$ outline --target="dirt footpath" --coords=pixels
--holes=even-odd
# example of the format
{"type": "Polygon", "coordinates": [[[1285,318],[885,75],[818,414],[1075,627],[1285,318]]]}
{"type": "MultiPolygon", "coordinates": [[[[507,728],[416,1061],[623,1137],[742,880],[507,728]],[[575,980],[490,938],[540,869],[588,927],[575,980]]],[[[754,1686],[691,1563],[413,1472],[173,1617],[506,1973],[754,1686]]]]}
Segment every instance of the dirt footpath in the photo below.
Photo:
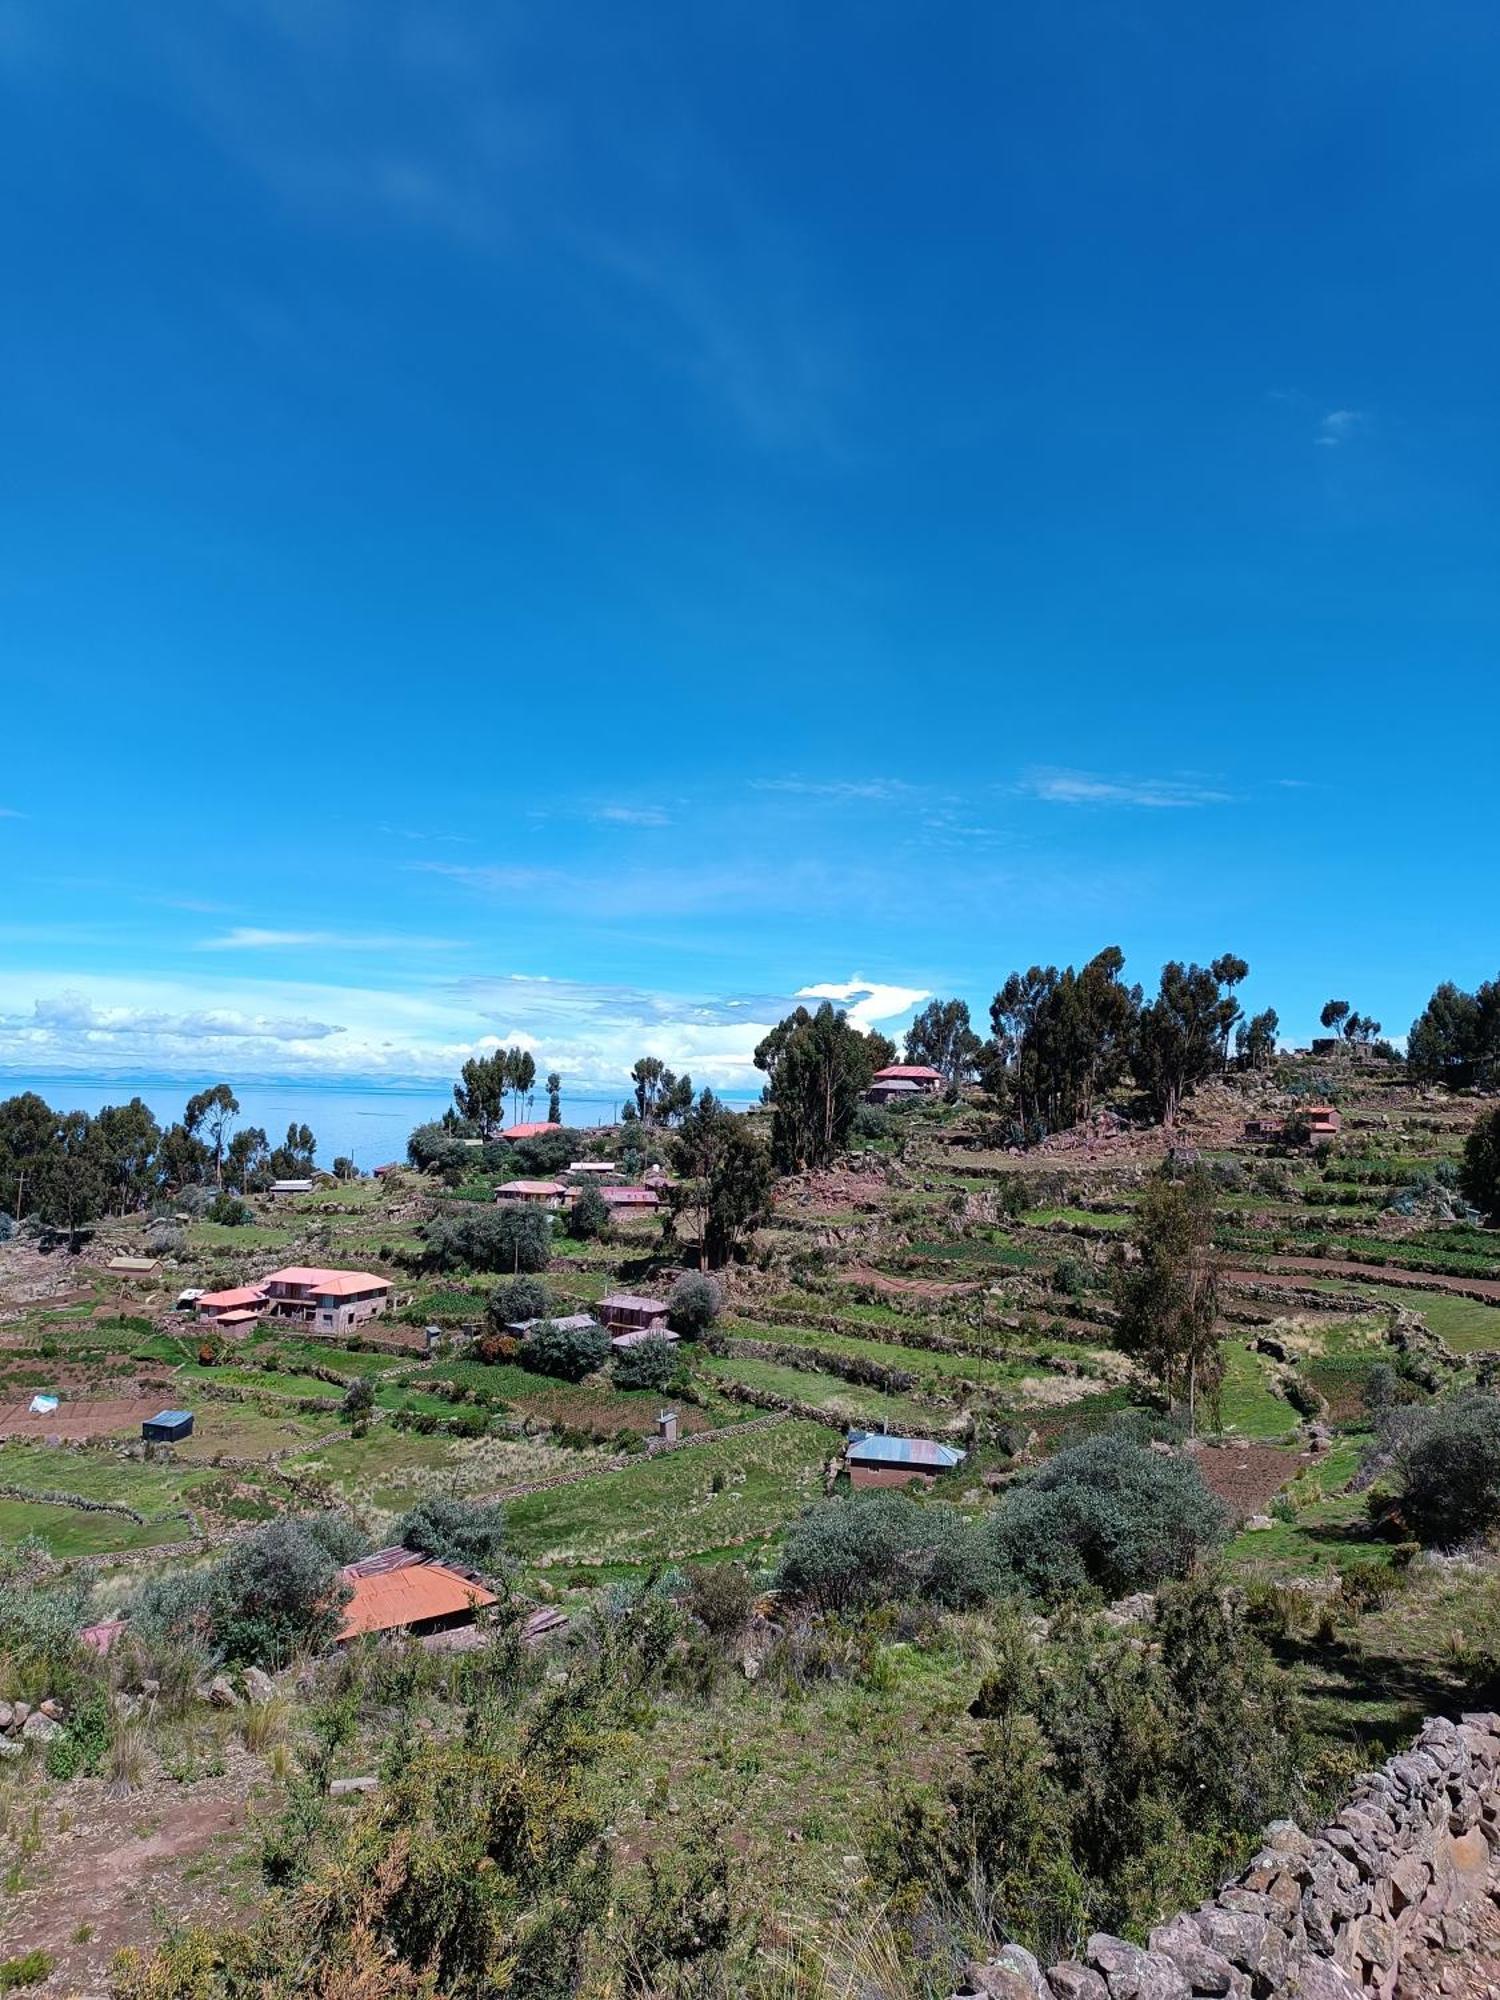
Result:
{"type": "MultiPolygon", "coordinates": [[[[90,1996],[108,1994],[110,1959],[124,1946],[151,1946],[171,1928],[195,1922],[223,1922],[252,1909],[260,1878],[252,1868],[231,1866],[232,1857],[245,1851],[251,1801],[264,1779],[260,1762],[231,1745],[223,1775],[182,1786],[159,1775],[140,1788],[116,1797],[103,1779],[80,1779],[47,1795],[37,1807],[36,1852],[19,1861],[20,1886],[0,1900],[0,1961],[42,1948],[56,1961],[48,1986],[59,1992],[90,1996]]],[[[8,1866],[22,1833],[32,1845],[31,1811],[7,1798],[9,1825],[0,1847],[8,1866]]]]}

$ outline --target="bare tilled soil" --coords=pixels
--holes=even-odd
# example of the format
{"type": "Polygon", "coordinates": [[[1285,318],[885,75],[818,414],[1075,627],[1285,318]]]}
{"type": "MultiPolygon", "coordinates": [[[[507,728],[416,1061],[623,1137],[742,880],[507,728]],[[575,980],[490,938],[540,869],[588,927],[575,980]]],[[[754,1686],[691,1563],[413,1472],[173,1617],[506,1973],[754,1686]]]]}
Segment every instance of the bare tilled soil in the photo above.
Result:
{"type": "Polygon", "coordinates": [[[143,1421],[157,1415],[162,1408],[161,1391],[151,1395],[126,1398],[62,1402],[57,1409],[48,1413],[31,1413],[27,1400],[0,1404],[0,1438],[42,1440],[55,1437],[72,1443],[134,1432],[143,1421]]]}
{"type": "Polygon", "coordinates": [[[1321,1276],[1345,1277],[1370,1283],[1415,1290],[1449,1292],[1462,1296],[1475,1296],[1500,1302],[1500,1279],[1453,1276],[1344,1259],[1273,1256],[1265,1271],[1234,1270],[1225,1274],[1228,1284],[1273,1284],[1283,1280],[1290,1285],[1303,1278],[1321,1276]]]}
{"type": "Polygon", "coordinates": [[[1264,1512],[1281,1487],[1314,1460],[1312,1454],[1291,1452],[1271,1446],[1249,1443],[1237,1443],[1226,1446],[1198,1446],[1194,1452],[1195,1463],[1207,1487],[1240,1518],[1264,1512]]]}

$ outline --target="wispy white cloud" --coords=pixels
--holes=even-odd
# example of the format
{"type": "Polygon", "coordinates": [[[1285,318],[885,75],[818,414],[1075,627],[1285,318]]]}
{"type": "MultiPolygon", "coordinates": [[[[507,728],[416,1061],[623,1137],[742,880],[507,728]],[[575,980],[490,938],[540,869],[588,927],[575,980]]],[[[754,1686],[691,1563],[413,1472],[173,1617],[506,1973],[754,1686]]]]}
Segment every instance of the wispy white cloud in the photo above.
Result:
{"type": "Polygon", "coordinates": [[[851,1023],[867,1033],[880,1022],[895,1019],[928,999],[931,995],[925,990],[866,980],[855,974],[847,981],[814,983],[797,989],[796,998],[826,1000],[843,1004],[851,1023]]]}
{"type": "Polygon", "coordinates": [[[348,934],[329,931],[301,931],[237,926],[218,936],[198,941],[194,948],[200,951],[241,951],[316,948],[338,951],[446,950],[455,948],[455,941],[441,938],[387,934],[348,934]]]}
{"type": "Polygon", "coordinates": [[[1338,447],[1363,428],[1367,421],[1364,413],[1353,409],[1339,408],[1327,412],[1322,418],[1314,441],[1322,447],[1338,447]]]}
{"type": "Polygon", "coordinates": [[[1048,803],[1079,807],[1114,807],[1148,809],[1183,809],[1230,803],[1232,794],[1192,777],[1166,778],[1144,778],[1112,776],[1064,768],[1038,767],[1025,774],[1016,788],[1021,793],[1048,803]]]}
{"type": "Polygon", "coordinates": [[[878,777],[855,779],[819,779],[791,775],[750,780],[751,789],[761,792],[787,794],[838,801],[873,802],[877,803],[890,802],[912,796],[915,788],[902,780],[878,777]]]}
{"type": "Polygon", "coordinates": [[[607,823],[646,828],[659,828],[671,824],[671,816],[664,808],[653,806],[633,806],[621,804],[609,804],[598,809],[591,815],[595,820],[607,823]]]}
{"type": "Polygon", "coordinates": [[[19,811],[11,808],[0,806],[0,819],[20,819],[26,816],[19,811]]]}

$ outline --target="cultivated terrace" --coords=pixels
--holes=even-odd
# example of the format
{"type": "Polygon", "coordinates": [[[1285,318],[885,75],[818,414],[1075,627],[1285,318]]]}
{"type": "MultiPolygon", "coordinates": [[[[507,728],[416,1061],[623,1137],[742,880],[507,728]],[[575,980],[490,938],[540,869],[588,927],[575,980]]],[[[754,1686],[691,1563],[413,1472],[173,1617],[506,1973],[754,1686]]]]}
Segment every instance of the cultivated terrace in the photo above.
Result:
{"type": "MultiPolygon", "coordinates": [[[[1136,1028],[1133,1061],[1047,1066],[1035,992],[997,996],[994,1041],[940,1018],[914,1046],[947,1087],[897,1091],[844,1066],[841,1017],[793,1016],[761,1050],[768,1104],[745,1116],[648,1064],[626,1125],[580,1133],[541,1119],[503,1140],[507,1076],[466,1069],[456,1115],[378,1177],[314,1178],[311,1134],[288,1136],[307,1192],[227,1173],[228,1121],[197,1184],[21,1222],[0,1252],[0,1987],[115,1994],[953,1994],[1113,1996],[1303,1990],[1215,1951],[1158,1987],[1140,1983],[1152,1933],[1250,1867],[1269,1822],[1313,1830],[1424,1724],[1494,1707],[1500,1660],[1500,1576],[1487,1537],[1500,1519],[1500,1236],[1474,1200],[1488,1077],[1413,1071],[1347,1008],[1318,1053],[1277,1054],[1272,1026],[1219,1021],[1215,1059],[1178,1078],[1164,1029],[1136,1028]],[[388,1310],[332,1332],[261,1309],[221,1326],[186,1294],[234,1292],[288,1267],[388,1280],[388,1310]],[[351,1609],[444,1574],[470,1590],[462,1615],[350,1634],[351,1609]],[[152,1442],[141,1429],[166,1410],[191,1414],[188,1433],[152,1442]],[[943,1447],[914,1480],[892,1439],[943,1447]]],[[[1421,1986],[1401,1984],[1399,1897],[1325,1959],[1354,1990],[1478,1992],[1485,1925],[1452,1902],[1452,1934],[1422,1929],[1421,1986]]],[[[1478,1728],[1458,1747],[1476,1800],[1493,1738],[1478,1728]]]]}

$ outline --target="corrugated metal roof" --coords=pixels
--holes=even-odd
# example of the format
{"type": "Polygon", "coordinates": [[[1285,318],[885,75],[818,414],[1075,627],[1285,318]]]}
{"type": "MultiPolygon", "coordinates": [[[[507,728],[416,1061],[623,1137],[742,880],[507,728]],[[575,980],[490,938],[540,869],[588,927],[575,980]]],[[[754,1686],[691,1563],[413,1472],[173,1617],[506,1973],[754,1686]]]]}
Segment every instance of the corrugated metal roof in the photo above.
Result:
{"type": "Polygon", "coordinates": [[[667,1302],[643,1296],[622,1293],[604,1297],[599,1302],[600,1310],[633,1311],[664,1315],[670,1310],[667,1302]]]}
{"type": "Polygon", "coordinates": [[[515,1179],[501,1185],[497,1190],[496,1198],[533,1196],[542,1197],[562,1196],[566,1191],[562,1184],[553,1181],[522,1179],[515,1179]]]}
{"type": "Polygon", "coordinates": [[[846,1458],[866,1463],[922,1466],[937,1470],[955,1468],[967,1455],[962,1451],[930,1439],[875,1435],[855,1431],[849,1433],[846,1443],[846,1458]]]}
{"type": "Polygon", "coordinates": [[[345,1606],[339,1638],[345,1640],[367,1633],[398,1630],[496,1603],[494,1593],[440,1564],[418,1562],[352,1578],[354,1594],[345,1606]]]}
{"type": "Polygon", "coordinates": [[[880,1081],[905,1079],[916,1080],[942,1080],[942,1073],[933,1066],[925,1065],[904,1065],[898,1064],[887,1066],[876,1072],[873,1081],[880,1081]]]}
{"type": "MultiPolygon", "coordinates": [[[[566,1331],[597,1330],[597,1321],[587,1311],[559,1317],[551,1317],[550,1323],[566,1331]]],[[[523,1338],[540,1326],[549,1323],[549,1315],[541,1316],[507,1324],[506,1331],[521,1334],[523,1338]]]]}
{"type": "Polygon", "coordinates": [[[564,1128],[558,1123],[550,1121],[534,1121],[515,1125],[504,1130],[501,1136],[506,1140],[515,1141],[527,1139],[554,1132],[560,1131],[564,1128]]]}
{"type": "Polygon", "coordinates": [[[174,1424],[192,1421],[192,1412],[174,1409],[161,1411],[153,1418],[147,1421],[158,1424],[174,1424]]]}

